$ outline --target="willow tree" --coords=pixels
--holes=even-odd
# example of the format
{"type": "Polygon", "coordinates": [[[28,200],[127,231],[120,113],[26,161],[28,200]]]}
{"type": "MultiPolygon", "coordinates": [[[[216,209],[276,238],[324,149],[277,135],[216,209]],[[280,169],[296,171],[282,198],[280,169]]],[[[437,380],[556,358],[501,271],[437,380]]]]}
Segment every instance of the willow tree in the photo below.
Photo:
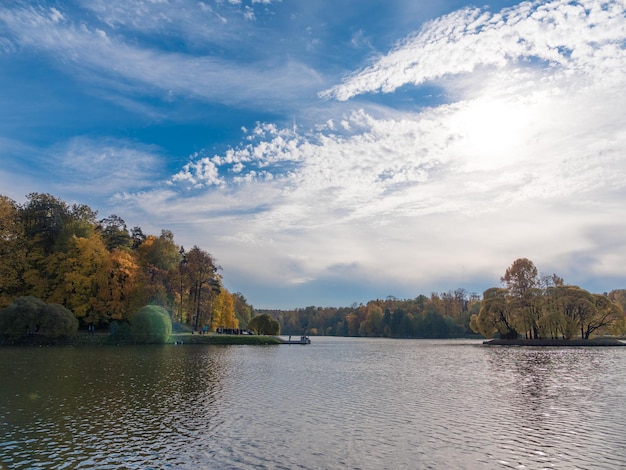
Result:
{"type": "Polygon", "coordinates": [[[578,335],[583,339],[588,339],[594,334],[601,332],[619,334],[623,332],[626,327],[626,319],[623,311],[618,304],[614,302],[607,296],[591,293],[576,286],[555,286],[546,290],[546,308],[544,324],[551,322],[553,326],[558,326],[562,337],[570,339],[578,335]]]}
{"type": "Polygon", "coordinates": [[[513,309],[512,309],[507,289],[499,288],[490,288],[483,293],[483,301],[478,315],[473,315],[470,321],[470,326],[472,330],[488,338],[492,337],[498,332],[502,338],[517,338],[518,334],[515,324],[515,319],[513,309]]]}

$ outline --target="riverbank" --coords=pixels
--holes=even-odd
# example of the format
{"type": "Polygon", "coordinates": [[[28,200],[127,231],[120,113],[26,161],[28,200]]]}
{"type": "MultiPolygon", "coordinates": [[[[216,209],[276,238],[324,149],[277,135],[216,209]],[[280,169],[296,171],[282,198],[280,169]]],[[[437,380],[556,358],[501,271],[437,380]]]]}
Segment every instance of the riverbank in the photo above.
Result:
{"type": "Polygon", "coordinates": [[[578,339],[570,340],[548,339],[494,339],[492,340],[484,341],[482,345],[495,346],[528,346],[551,347],[617,347],[626,346],[626,342],[614,339],[592,339],[586,340],[578,339]]]}
{"type": "MultiPolygon", "coordinates": [[[[284,344],[282,340],[276,336],[258,335],[240,335],[206,334],[176,333],[171,335],[165,344],[174,345],[276,345],[284,344]]],[[[69,340],[52,340],[34,335],[27,341],[10,341],[0,342],[0,346],[100,346],[123,345],[130,345],[135,344],[130,340],[124,340],[116,339],[107,333],[97,333],[93,334],[79,334],[75,337],[69,340]]]]}

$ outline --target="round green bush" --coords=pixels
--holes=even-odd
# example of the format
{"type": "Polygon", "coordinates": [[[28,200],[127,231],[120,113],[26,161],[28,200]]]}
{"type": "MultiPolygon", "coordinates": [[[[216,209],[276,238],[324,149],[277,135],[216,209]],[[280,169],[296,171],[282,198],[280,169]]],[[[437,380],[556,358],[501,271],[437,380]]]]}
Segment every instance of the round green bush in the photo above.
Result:
{"type": "Polygon", "coordinates": [[[79,323],[72,312],[58,304],[48,304],[37,298],[30,296],[18,297],[12,304],[0,311],[0,335],[4,336],[5,341],[21,343],[37,341],[42,342],[72,339],[76,335],[79,323]]]}
{"type": "Polygon", "coordinates": [[[134,314],[131,318],[131,335],[135,343],[152,344],[164,344],[169,338],[172,331],[172,326],[171,319],[167,311],[162,307],[155,305],[147,305],[134,314]]]}

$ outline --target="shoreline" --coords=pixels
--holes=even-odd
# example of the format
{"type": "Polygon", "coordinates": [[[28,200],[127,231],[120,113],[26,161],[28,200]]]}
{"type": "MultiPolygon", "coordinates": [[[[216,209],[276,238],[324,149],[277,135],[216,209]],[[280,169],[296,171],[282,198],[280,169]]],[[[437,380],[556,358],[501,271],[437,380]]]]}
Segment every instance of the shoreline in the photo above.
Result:
{"type": "Polygon", "coordinates": [[[488,346],[522,346],[527,347],[531,346],[540,347],[621,347],[626,346],[626,342],[614,339],[591,339],[587,340],[579,339],[566,340],[554,339],[493,339],[482,342],[482,344],[488,346]]]}
{"type": "Polygon", "coordinates": [[[106,334],[97,333],[93,335],[79,334],[75,338],[63,340],[51,340],[44,338],[33,337],[30,341],[0,341],[0,347],[74,347],[94,346],[101,347],[115,346],[150,345],[226,345],[245,345],[256,346],[277,345],[284,344],[282,340],[277,336],[265,335],[226,335],[208,334],[204,335],[187,333],[173,333],[166,342],[150,344],[136,343],[131,340],[121,340],[117,341],[106,334]]]}

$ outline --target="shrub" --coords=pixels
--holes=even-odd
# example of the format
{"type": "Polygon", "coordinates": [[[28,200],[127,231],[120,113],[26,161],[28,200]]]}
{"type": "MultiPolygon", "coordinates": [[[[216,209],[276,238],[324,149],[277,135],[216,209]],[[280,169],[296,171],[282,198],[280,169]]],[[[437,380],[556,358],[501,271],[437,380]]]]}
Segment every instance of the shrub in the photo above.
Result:
{"type": "Polygon", "coordinates": [[[148,344],[161,344],[166,342],[170,337],[172,330],[172,326],[171,319],[167,311],[162,307],[155,305],[147,305],[134,314],[131,318],[131,333],[134,342],[148,344]]]}
{"type": "Polygon", "coordinates": [[[18,298],[11,304],[0,311],[0,333],[7,340],[14,342],[34,341],[37,337],[37,341],[58,340],[65,340],[73,338],[78,330],[78,321],[72,312],[59,304],[48,304],[37,298],[29,296],[18,298]]]}

